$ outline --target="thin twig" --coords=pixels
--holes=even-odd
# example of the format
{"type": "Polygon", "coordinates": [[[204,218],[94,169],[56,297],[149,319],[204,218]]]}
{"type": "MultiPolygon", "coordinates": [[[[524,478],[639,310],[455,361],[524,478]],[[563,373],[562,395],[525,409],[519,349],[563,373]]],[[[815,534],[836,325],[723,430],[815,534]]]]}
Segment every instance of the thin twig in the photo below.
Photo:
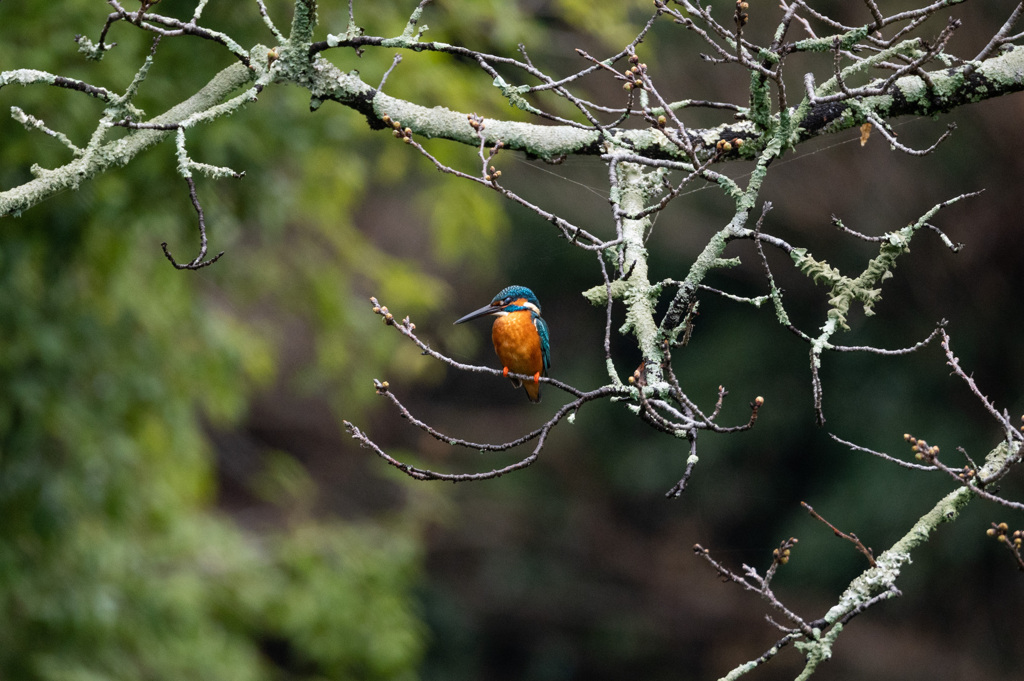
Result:
{"type": "Polygon", "coordinates": [[[201,245],[199,254],[189,263],[178,263],[168,250],[167,242],[162,242],[161,246],[165,256],[175,268],[195,270],[211,265],[224,255],[224,250],[209,260],[204,260],[207,252],[208,244],[205,221],[203,210],[198,198],[193,178],[189,176],[185,178],[189,186],[189,193],[193,206],[197,213],[201,245]]]}
{"type": "Polygon", "coordinates": [[[851,533],[848,534],[841,531],[815,511],[810,505],[805,502],[801,501],[801,505],[806,509],[811,516],[828,526],[833,531],[835,535],[853,543],[857,550],[864,554],[867,558],[871,567],[876,567],[876,563],[871,549],[865,546],[855,534],[851,533]]]}

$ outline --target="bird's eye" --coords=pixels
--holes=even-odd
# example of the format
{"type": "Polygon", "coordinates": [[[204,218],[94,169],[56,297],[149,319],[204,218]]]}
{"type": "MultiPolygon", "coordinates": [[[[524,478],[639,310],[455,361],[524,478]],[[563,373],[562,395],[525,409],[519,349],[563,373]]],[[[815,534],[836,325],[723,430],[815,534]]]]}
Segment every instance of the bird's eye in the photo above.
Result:
{"type": "Polygon", "coordinates": [[[502,304],[506,305],[510,304],[512,302],[512,298],[513,297],[509,296],[502,300],[502,304]]]}

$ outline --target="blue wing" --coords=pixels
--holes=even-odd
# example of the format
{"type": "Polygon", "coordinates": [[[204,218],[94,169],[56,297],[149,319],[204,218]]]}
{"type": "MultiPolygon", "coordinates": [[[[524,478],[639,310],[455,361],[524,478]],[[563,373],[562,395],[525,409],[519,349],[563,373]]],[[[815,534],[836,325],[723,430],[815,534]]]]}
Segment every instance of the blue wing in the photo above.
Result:
{"type": "Polygon", "coordinates": [[[546,375],[547,371],[550,367],[550,352],[549,333],[547,323],[533,311],[532,318],[539,336],[543,360],[544,374],[546,375]]]}

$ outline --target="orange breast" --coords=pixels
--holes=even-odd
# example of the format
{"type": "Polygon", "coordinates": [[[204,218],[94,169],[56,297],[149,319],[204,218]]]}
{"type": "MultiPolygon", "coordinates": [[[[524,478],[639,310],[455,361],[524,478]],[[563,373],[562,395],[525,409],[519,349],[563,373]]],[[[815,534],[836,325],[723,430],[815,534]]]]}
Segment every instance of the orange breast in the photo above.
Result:
{"type": "Polygon", "coordinates": [[[531,312],[527,310],[521,310],[496,318],[492,330],[492,339],[496,353],[503,366],[508,368],[510,372],[531,375],[538,373],[544,374],[543,361],[539,335],[533,322],[531,312]]]}

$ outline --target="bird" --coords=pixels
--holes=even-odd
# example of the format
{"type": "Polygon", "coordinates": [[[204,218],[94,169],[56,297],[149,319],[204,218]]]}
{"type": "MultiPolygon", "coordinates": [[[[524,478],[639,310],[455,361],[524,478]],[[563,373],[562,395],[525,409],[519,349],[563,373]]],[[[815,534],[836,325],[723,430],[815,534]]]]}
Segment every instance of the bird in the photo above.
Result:
{"type": "Polygon", "coordinates": [[[503,375],[522,374],[533,376],[533,380],[524,382],[517,378],[509,376],[514,388],[524,387],[529,399],[535,403],[540,401],[540,376],[546,376],[550,365],[550,350],[548,326],[542,318],[539,301],[531,289],[513,284],[501,290],[489,304],[458,319],[454,324],[459,324],[488,315],[496,315],[492,330],[492,341],[497,355],[503,366],[503,375]]]}

